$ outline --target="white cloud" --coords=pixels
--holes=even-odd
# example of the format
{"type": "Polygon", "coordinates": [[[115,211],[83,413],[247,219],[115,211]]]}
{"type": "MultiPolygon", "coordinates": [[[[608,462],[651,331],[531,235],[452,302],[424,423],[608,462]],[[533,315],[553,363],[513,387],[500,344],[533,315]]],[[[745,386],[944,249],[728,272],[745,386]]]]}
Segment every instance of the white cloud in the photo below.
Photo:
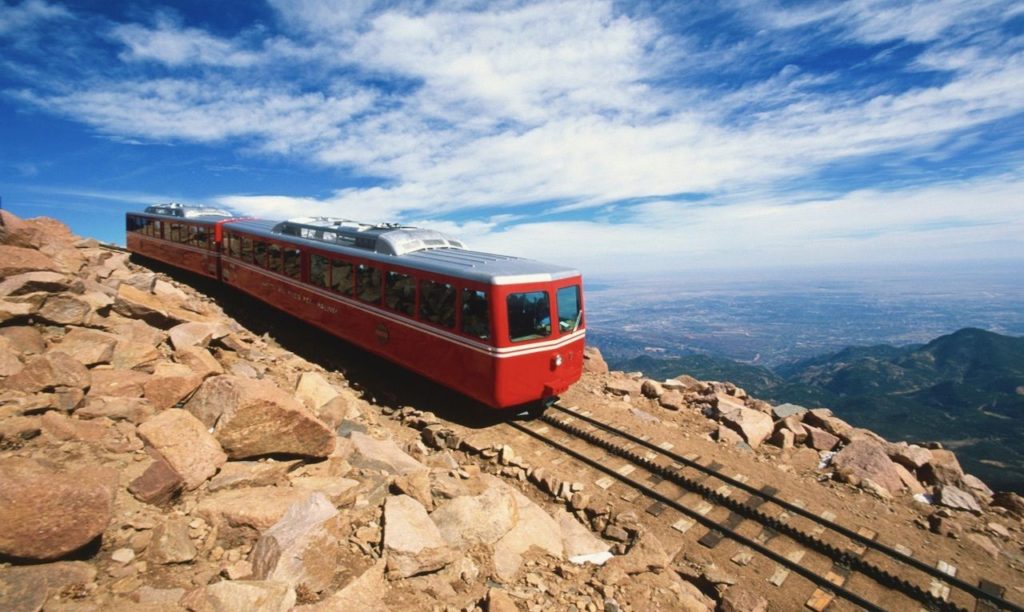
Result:
{"type": "Polygon", "coordinates": [[[168,18],[160,17],[153,28],[135,24],[120,24],[111,29],[110,37],[126,46],[127,50],[122,53],[122,58],[132,61],[154,61],[173,66],[200,64],[216,66],[244,67],[253,65],[262,59],[258,53],[247,50],[232,42],[215,37],[202,30],[191,28],[180,28],[168,18]]]}
{"type": "MultiPolygon", "coordinates": [[[[374,187],[340,187],[325,199],[269,193],[223,194],[218,201],[250,213],[274,217],[319,214],[373,221],[478,217],[474,222],[448,226],[488,249],[546,253],[569,262],[597,244],[609,266],[635,260],[641,246],[650,266],[665,266],[665,255],[743,261],[754,247],[762,262],[806,257],[811,244],[832,256],[857,256],[868,243],[879,253],[914,254],[899,245],[921,245],[939,235],[949,253],[987,238],[1006,241],[1008,194],[983,181],[900,192],[866,191],[790,206],[773,197],[826,167],[877,154],[914,159],[939,155],[958,134],[1019,114],[1024,108],[1024,53],[1016,41],[990,41],[991,32],[1011,14],[1006,2],[829,2],[782,10],[747,1],[738,18],[759,24],[748,39],[704,41],[674,31],[654,14],[638,18],[603,0],[409,3],[272,1],[284,33],[254,27],[230,39],[159,17],[152,25],[118,24],[105,31],[123,47],[117,69],[51,88],[33,82],[17,98],[82,122],[112,137],[160,142],[224,142],[381,179],[374,187]],[[799,64],[803,47],[836,43],[914,42],[927,47],[905,71],[942,71],[943,77],[909,90],[897,78],[878,87],[852,88],[845,73],[799,64]],[[714,207],[667,201],[619,210],[614,218],[635,215],[622,226],[596,220],[614,202],[693,192],[710,194],[714,207]],[[495,210],[540,203],[594,219],[569,222],[487,218],[495,210]],[[765,57],[783,67],[766,76],[743,72],[745,61],[764,66],[765,57]],[[1000,204],[992,210],[970,205],[973,192],[1000,204]],[[152,64],[175,69],[173,78],[152,78],[152,64]],[[735,82],[707,77],[716,69],[744,76],[735,82]]],[[[1,14],[64,9],[32,0],[1,14]]]]}
{"type": "Polygon", "coordinates": [[[49,3],[44,0],[25,0],[21,3],[16,5],[9,5],[5,3],[0,3],[0,36],[11,34],[24,35],[26,30],[30,30],[35,24],[47,21],[70,18],[72,14],[63,7],[49,3]]]}

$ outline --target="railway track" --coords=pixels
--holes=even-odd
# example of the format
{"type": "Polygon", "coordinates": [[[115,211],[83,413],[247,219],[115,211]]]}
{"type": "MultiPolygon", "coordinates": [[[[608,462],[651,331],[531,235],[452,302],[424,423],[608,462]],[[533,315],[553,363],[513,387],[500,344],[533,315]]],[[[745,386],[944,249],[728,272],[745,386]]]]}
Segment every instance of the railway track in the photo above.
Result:
{"type": "Polygon", "coordinates": [[[699,542],[711,548],[724,539],[731,539],[813,583],[818,589],[812,597],[824,605],[835,595],[867,610],[886,609],[843,586],[853,572],[866,576],[884,588],[897,591],[929,610],[960,611],[968,610],[948,600],[948,589],[954,588],[974,597],[977,610],[1006,610],[1024,612],[1024,608],[1004,599],[1002,587],[985,581],[976,586],[894,548],[873,540],[873,535],[855,531],[778,497],[775,490],[768,487],[759,489],[721,472],[716,464],[704,465],[692,458],[684,457],[578,411],[555,404],[537,421],[641,468],[659,482],[665,480],[730,512],[724,522],[710,518],[707,509],[694,508],[628,475],[633,471],[614,470],[607,464],[548,436],[548,427],[535,428],[520,422],[509,422],[512,427],[631,487],[655,503],[647,512],[656,516],[668,507],[709,530],[699,542]],[[769,537],[783,536],[831,560],[832,570],[823,575],[768,547],[767,540],[743,535],[738,528],[745,519],[756,522],[769,537]],[[868,550],[884,564],[901,568],[900,574],[912,573],[933,581],[928,589],[865,557],[868,550]],[[784,518],[787,514],[801,517],[816,526],[811,530],[801,529],[784,518]],[[770,504],[783,510],[778,516],[769,515],[762,508],[770,504]],[[742,491],[750,496],[744,500],[737,499],[733,491],[742,491]],[[724,484],[715,488],[706,483],[713,478],[724,484]],[[831,534],[832,543],[824,538],[825,533],[831,534]],[[837,545],[834,540],[844,541],[847,545],[837,545]]]}

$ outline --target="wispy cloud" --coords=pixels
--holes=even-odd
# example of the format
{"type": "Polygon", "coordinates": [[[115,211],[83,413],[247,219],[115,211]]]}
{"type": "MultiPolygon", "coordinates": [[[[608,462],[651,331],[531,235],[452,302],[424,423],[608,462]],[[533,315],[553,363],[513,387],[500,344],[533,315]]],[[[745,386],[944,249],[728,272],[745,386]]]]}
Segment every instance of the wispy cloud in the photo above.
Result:
{"type": "MultiPolygon", "coordinates": [[[[916,245],[914,236],[946,231],[985,241],[1014,224],[1015,201],[992,177],[1021,186],[1014,161],[1007,159],[957,185],[904,181],[899,190],[872,182],[867,171],[823,197],[806,185],[827,169],[888,158],[953,163],[979,149],[968,144],[989,126],[1024,115],[1024,39],[1004,27],[1015,13],[1013,2],[948,0],[929,2],[811,2],[795,7],[741,0],[712,5],[662,4],[621,5],[603,0],[475,2],[273,2],[275,23],[252,24],[219,34],[171,13],[158,13],[146,23],[108,21],[91,42],[100,61],[71,81],[47,82],[27,67],[7,94],[21,104],[72,119],[114,139],[167,143],[202,143],[284,158],[345,173],[328,195],[223,191],[210,197],[250,213],[274,216],[329,214],[374,220],[427,219],[468,233],[490,248],[533,251],[537,239],[561,258],[588,244],[614,244],[605,251],[621,258],[639,246],[627,236],[643,232],[653,266],[663,249],[686,257],[731,255],[740,250],[703,236],[676,249],[678,227],[727,236],[738,245],[758,245],[766,252],[794,256],[790,243],[816,244],[832,253],[857,253],[869,235],[881,246],[895,234],[916,245]],[[920,198],[949,198],[941,218],[920,198]],[[990,198],[986,209],[970,204],[972,192],[990,198]],[[684,194],[702,194],[703,204],[694,206],[684,194]],[[768,226],[775,242],[758,233],[768,226]]],[[[58,6],[32,0],[0,11],[34,20],[76,17],[58,6]]],[[[876,182],[889,170],[879,163],[876,182]]],[[[948,250],[959,242],[944,236],[948,250]]]]}
{"type": "Polygon", "coordinates": [[[49,21],[70,18],[71,14],[68,10],[61,6],[49,3],[44,0],[25,0],[19,4],[9,5],[5,3],[0,3],[0,36],[21,36],[39,24],[49,21]]]}

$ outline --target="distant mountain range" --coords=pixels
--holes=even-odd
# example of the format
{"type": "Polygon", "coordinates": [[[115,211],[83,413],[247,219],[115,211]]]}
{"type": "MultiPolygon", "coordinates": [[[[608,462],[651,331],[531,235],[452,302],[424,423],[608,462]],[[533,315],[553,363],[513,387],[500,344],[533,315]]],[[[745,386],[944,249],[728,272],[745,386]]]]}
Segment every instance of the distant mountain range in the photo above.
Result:
{"type": "Polygon", "coordinates": [[[966,470],[982,478],[994,489],[1024,492],[1024,338],[1012,337],[974,328],[965,328],[922,345],[852,347],[833,353],[782,365],[772,369],[709,356],[666,356],[644,355],[620,360],[606,354],[610,366],[617,370],[642,371],[650,377],[669,378],[685,373],[699,378],[734,382],[754,396],[778,403],[790,402],[808,406],[826,406],[850,423],[873,430],[893,441],[938,441],[955,450],[966,470]]]}

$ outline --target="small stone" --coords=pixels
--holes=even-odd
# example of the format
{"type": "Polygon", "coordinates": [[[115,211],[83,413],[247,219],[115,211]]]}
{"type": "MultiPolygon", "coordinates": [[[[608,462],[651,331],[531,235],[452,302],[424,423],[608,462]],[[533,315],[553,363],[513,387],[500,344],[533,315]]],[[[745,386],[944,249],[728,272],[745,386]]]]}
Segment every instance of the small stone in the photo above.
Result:
{"type": "Polygon", "coordinates": [[[135,552],[130,548],[121,548],[114,551],[111,555],[112,560],[123,565],[130,563],[135,559],[135,552]]]}

